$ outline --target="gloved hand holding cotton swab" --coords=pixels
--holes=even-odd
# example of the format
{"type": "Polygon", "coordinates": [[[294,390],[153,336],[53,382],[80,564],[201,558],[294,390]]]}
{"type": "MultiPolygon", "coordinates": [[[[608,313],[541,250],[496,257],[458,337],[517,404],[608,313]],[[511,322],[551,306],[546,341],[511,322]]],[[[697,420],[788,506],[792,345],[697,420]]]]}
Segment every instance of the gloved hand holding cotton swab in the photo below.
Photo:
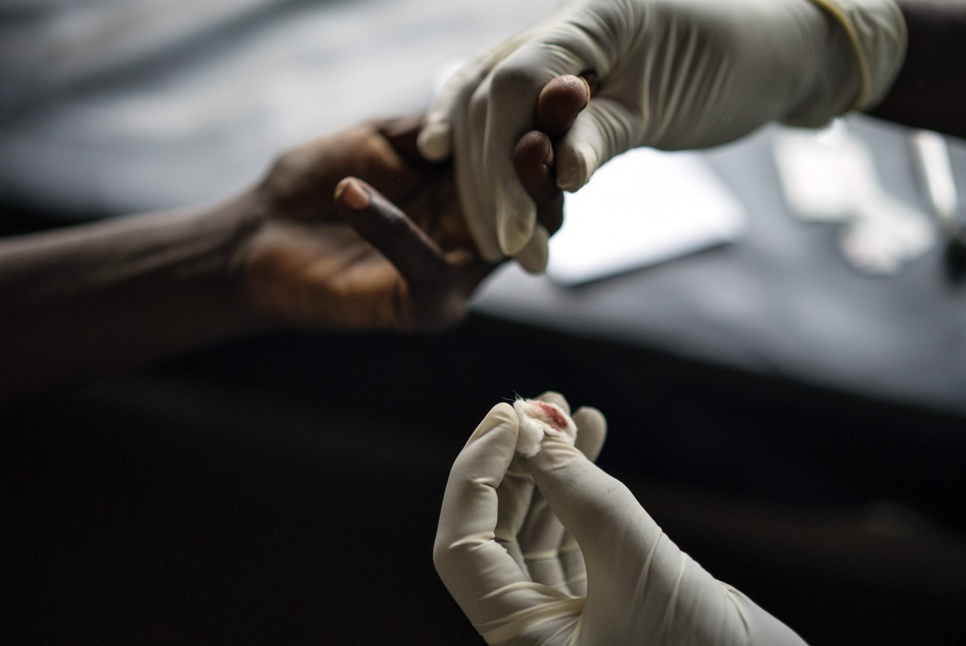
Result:
{"type": "Polygon", "coordinates": [[[717,580],[671,542],[624,485],[594,464],[606,434],[606,418],[594,408],[584,407],[571,414],[568,402],[558,393],[546,393],[536,399],[497,404],[481,422],[454,463],[445,492],[434,550],[436,568],[450,593],[488,644],[759,644],[771,646],[799,645],[804,643],[796,633],[731,586],[717,580]]]}

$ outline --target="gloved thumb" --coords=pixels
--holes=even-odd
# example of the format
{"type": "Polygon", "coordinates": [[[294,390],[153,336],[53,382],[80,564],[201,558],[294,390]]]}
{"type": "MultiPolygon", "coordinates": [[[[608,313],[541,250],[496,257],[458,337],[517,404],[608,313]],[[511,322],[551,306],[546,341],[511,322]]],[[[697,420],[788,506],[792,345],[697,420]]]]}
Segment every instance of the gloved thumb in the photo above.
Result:
{"type": "MultiPolygon", "coordinates": [[[[661,537],[661,530],[645,511],[625,485],[605,472],[576,447],[555,436],[547,435],[542,438],[540,451],[526,462],[536,485],[559,520],[578,544],[587,564],[588,576],[594,571],[617,571],[621,569],[620,561],[625,555],[646,553],[645,547],[661,537]],[[621,537],[620,545],[615,541],[615,537],[621,537]]],[[[582,435],[603,437],[606,423],[602,414],[594,408],[584,408],[573,415],[582,435]]]]}
{"type": "Polygon", "coordinates": [[[573,125],[564,137],[558,142],[556,150],[556,163],[557,185],[560,189],[573,192],[582,187],[599,167],[614,157],[639,144],[640,133],[643,127],[641,117],[630,114],[619,102],[604,96],[592,98],[588,105],[576,118],[573,125]]]}

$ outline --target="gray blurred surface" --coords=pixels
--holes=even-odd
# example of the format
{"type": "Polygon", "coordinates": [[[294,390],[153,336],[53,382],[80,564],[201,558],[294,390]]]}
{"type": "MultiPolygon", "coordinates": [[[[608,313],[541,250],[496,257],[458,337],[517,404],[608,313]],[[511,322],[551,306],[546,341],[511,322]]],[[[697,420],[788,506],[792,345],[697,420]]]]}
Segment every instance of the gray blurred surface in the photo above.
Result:
{"type": "MultiPolygon", "coordinates": [[[[255,180],[278,151],[312,136],[373,117],[418,111],[429,101],[435,76],[445,62],[467,55],[539,17],[552,2],[411,0],[336,2],[257,0],[230,2],[91,0],[84,2],[7,3],[0,8],[0,197],[69,220],[210,201],[226,196],[255,180]]],[[[476,305],[479,312],[588,337],[599,337],[782,378],[924,407],[966,413],[966,293],[945,284],[938,249],[890,279],[858,276],[838,255],[835,226],[797,223],[789,215],[780,194],[770,152],[770,129],[705,155],[747,207],[752,224],[742,242],[576,289],[565,289],[507,267],[487,285],[476,305]]],[[[902,130],[855,118],[852,129],[872,144],[886,188],[893,195],[919,204],[902,130]]],[[[966,151],[954,145],[953,155],[958,179],[966,182],[966,151]]]]}
{"type": "MultiPolygon", "coordinates": [[[[529,276],[517,269],[507,269],[490,283],[480,297],[478,306],[491,313],[577,334],[621,339],[630,344],[659,348],[675,354],[897,402],[966,414],[966,288],[952,285],[945,279],[941,249],[937,248],[893,277],[869,277],[856,273],[837,250],[838,224],[802,223],[791,216],[783,200],[770,149],[777,125],[729,146],[706,152],[705,157],[745,204],[751,221],[748,235],[738,243],[576,289],[557,287],[546,278],[529,276]]],[[[886,192],[922,208],[902,128],[860,117],[849,118],[851,130],[871,145],[886,192]]],[[[966,148],[959,142],[953,144],[951,155],[961,192],[966,189],[966,148]]]]}
{"type": "Polygon", "coordinates": [[[551,1],[474,0],[456,3],[439,0],[257,0],[201,2],[186,0],[86,0],[74,3],[43,2],[0,8],[0,193],[9,200],[20,200],[69,218],[130,212],[215,200],[246,186],[263,172],[275,154],[306,139],[371,118],[416,112],[426,107],[442,65],[468,55],[534,20],[551,1]]]}

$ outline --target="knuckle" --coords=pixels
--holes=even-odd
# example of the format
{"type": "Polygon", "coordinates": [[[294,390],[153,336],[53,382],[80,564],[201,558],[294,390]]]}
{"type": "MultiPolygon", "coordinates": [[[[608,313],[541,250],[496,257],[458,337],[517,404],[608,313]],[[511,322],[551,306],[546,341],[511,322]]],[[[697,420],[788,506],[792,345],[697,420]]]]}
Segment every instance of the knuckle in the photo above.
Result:
{"type": "Polygon", "coordinates": [[[529,95],[536,96],[545,81],[545,74],[531,66],[520,63],[508,63],[501,66],[494,71],[492,78],[490,91],[494,99],[501,100],[519,100],[525,98],[534,98],[529,95]]]}
{"type": "Polygon", "coordinates": [[[388,241],[398,241],[406,239],[409,236],[411,227],[409,223],[405,217],[397,213],[386,213],[384,216],[383,230],[385,237],[388,241]]]}
{"type": "Polygon", "coordinates": [[[263,187],[271,194],[277,196],[285,196],[292,192],[298,185],[302,173],[301,168],[303,164],[295,152],[288,152],[276,156],[272,162],[262,182],[263,187]]]}

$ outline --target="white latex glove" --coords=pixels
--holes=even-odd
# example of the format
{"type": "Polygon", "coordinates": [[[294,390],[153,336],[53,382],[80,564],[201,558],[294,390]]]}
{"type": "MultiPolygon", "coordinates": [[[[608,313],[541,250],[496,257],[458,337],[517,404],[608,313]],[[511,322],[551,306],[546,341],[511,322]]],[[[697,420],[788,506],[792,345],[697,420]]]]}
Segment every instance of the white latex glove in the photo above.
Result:
{"type": "Polygon", "coordinates": [[[817,126],[846,111],[871,107],[883,97],[897,74],[905,54],[905,24],[894,0],[569,0],[538,25],[493,48],[468,63],[445,84],[429,112],[419,139],[420,152],[431,161],[453,156],[459,193],[471,230],[484,257],[493,262],[514,255],[529,271],[543,271],[546,260],[546,235],[535,222],[535,207],[515,176],[510,160],[515,142],[532,127],[536,99],[543,85],[554,76],[594,71],[600,79],[599,91],[556,147],[557,186],[573,192],[583,186],[599,166],[625,150],[644,145],[670,150],[713,146],[731,141],[774,119],[798,125],[817,126]]]}
{"type": "MultiPolygon", "coordinates": [[[[715,579],[669,540],[623,484],[602,471],[593,462],[603,443],[606,423],[600,411],[583,407],[572,416],[579,430],[577,447],[555,435],[544,436],[539,453],[528,459],[517,454],[520,423],[516,410],[507,404],[498,404],[481,422],[456,460],[446,488],[434,551],[436,570],[463,611],[489,644],[600,645],[649,644],[755,644],[778,646],[804,643],[797,634],[732,587],[715,579]]],[[[566,401],[554,392],[541,396],[570,414],[566,401]]]]}

